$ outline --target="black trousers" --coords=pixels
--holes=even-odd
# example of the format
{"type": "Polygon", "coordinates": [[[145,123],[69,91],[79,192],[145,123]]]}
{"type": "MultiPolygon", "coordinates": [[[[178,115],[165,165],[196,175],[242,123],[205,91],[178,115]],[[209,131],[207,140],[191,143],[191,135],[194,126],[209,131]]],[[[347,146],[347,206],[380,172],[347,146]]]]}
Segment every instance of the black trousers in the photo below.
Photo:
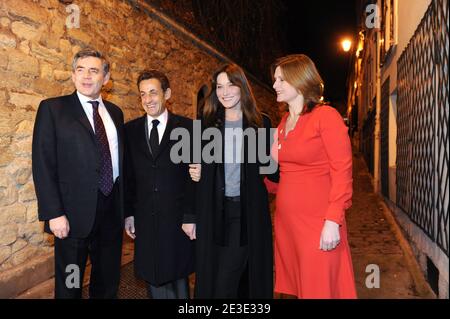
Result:
{"type": "Polygon", "coordinates": [[[93,228],[90,234],[87,238],[74,238],[68,237],[62,240],[55,237],[55,298],[60,299],[76,299],[82,297],[82,288],[87,258],[89,256],[92,263],[89,290],[89,298],[108,299],[116,298],[120,277],[122,238],[122,227],[121,221],[115,212],[115,200],[118,195],[118,187],[116,183],[110,196],[104,196],[99,190],[98,194],[96,216],[93,228]]]}
{"type": "Polygon", "coordinates": [[[152,299],[189,299],[189,287],[188,278],[183,278],[158,286],[154,286],[147,282],[148,296],[152,299]]]}
{"type": "Polygon", "coordinates": [[[233,201],[225,199],[224,206],[226,219],[227,235],[229,239],[228,246],[224,247],[220,246],[215,247],[218,251],[218,270],[216,276],[214,298],[237,298],[246,294],[240,291],[240,288],[244,287],[247,278],[243,275],[246,269],[248,258],[248,250],[247,246],[240,246],[241,227],[240,223],[241,213],[240,201],[233,201]]]}

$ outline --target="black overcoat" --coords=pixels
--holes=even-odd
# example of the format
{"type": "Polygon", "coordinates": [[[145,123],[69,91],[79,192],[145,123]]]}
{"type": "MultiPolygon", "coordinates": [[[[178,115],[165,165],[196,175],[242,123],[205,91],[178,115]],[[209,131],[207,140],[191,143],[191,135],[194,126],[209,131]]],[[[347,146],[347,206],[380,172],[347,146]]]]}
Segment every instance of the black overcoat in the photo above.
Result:
{"type": "Polygon", "coordinates": [[[193,183],[190,178],[188,163],[174,163],[170,157],[171,148],[179,140],[170,140],[170,133],[177,128],[184,128],[190,132],[192,128],[192,120],[174,114],[169,112],[167,125],[162,139],[157,154],[151,154],[146,127],[147,115],[129,122],[125,126],[126,143],[125,150],[125,216],[135,216],[135,256],[134,263],[136,275],[155,286],[186,277],[193,272],[194,260],[194,244],[182,230],[182,222],[191,222],[193,193],[193,183]]]}
{"type": "MultiPolygon", "coordinates": [[[[244,138],[244,149],[245,159],[241,166],[241,186],[240,190],[241,202],[241,245],[248,245],[249,256],[247,270],[244,275],[248,277],[248,298],[273,298],[273,268],[272,229],[268,198],[268,194],[263,181],[264,175],[260,174],[260,167],[264,165],[259,160],[255,163],[249,163],[247,155],[249,140],[244,138]]],[[[202,161],[202,174],[201,179],[197,186],[196,199],[196,222],[197,226],[196,255],[196,285],[195,294],[196,298],[214,298],[214,280],[217,267],[217,246],[227,245],[224,229],[223,203],[225,194],[224,173],[224,165],[220,163],[206,163],[202,161]]],[[[266,154],[270,154],[270,131],[271,123],[269,117],[263,116],[264,127],[266,130],[257,134],[265,134],[265,148],[266,154]]],[[[243,125],[244,130],[249,126],[244,118],[243,125]]],[[[210,142],[203,141],[204,146],[210,142]]],[[[224,129],[219,123],[219,128],[224,129]]],[[[223,119],[219,122],[223,123],[223,119]]]]}

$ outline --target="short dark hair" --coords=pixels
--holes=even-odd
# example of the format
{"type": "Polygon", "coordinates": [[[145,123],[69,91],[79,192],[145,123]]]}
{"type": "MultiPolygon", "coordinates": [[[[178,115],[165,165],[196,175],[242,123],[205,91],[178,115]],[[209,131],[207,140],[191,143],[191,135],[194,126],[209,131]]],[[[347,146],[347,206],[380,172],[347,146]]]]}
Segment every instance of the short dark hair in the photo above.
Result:
{"type": "Polygon", "coordinates": [[[101,59],[102,63],[103,71],[105,75],[109,73],[110,69],[110,64],[102,53],[94,49],[90,48],[85,48],[76,53],[73,59],[72,66],[72,70],[75,71],[77,64],[77,63],[80,58],[91,57],[95,57],[101,59]]]}
{"type": "Polygon", "coordinates": [[[151,69],[149,70],[145,70],[140,73],[138,77],[137,82],[138,89],[141,82],[145,80],[152,79],[156,79],[160,82],[162,90],[165,92],[169,87],[170,89],[170,84],[168,79],[166,75],[158,70],[151,69]]]}

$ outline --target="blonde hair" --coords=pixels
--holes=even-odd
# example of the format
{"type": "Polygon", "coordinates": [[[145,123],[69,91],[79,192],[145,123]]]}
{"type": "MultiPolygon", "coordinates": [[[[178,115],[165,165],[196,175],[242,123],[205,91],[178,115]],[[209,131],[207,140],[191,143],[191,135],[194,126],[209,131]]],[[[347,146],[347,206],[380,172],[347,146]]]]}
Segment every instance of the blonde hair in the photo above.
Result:
{"type": "Polygon", "coordinates": [[[303,54],[293,54],[277,59],[271,67],[272,77],[276,68],[279,66],[285,81],[297,89],[303,96],[305,100],[305,106],[303,109],[302,113],[309,113],[317,105],[323,104],[324,83],[313,61],[307,56],[303,54]]]}

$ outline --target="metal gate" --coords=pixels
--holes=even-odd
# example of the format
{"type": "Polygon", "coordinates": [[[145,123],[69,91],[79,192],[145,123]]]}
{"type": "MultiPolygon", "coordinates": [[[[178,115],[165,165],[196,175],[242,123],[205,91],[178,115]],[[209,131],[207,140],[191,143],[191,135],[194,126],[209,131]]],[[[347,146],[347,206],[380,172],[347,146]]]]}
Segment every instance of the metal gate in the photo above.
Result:
{"type": "Polygon", "coordinates": [[[449,78],[448,74],[449,46],[449,25],[448,0],[434,0],[430,5],[410,42],[398,60],[398,117],[397,154],[397,205],[449,256],[448,208],[449,204],[449,134],[448,130],[449,112],[449,78]]]}

